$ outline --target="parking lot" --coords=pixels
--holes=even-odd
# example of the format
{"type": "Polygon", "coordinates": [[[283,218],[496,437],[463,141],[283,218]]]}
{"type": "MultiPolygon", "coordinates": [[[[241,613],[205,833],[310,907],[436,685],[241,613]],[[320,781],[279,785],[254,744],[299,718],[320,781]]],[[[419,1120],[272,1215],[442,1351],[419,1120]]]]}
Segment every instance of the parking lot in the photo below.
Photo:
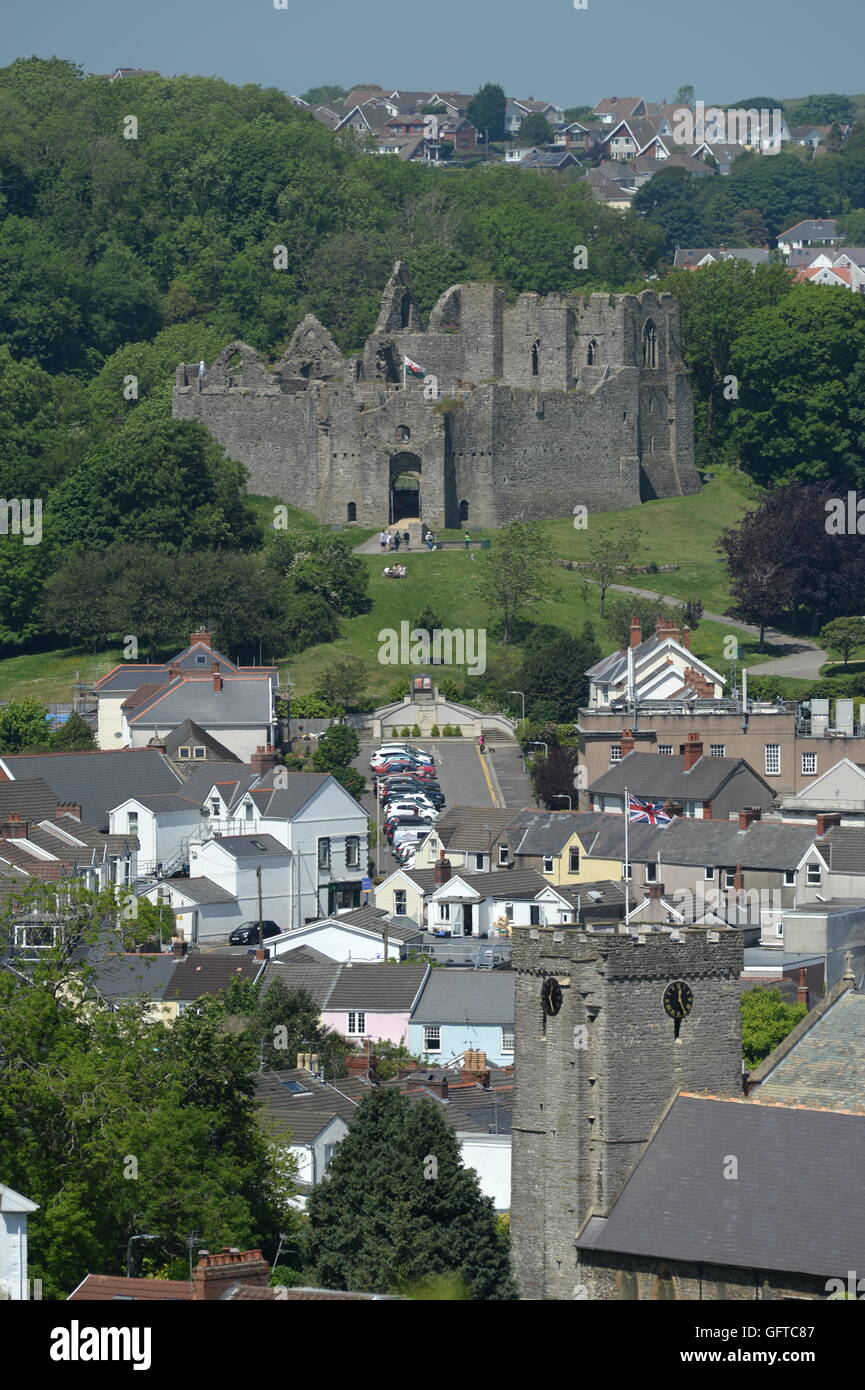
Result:
{"type": "MultiPolygon", "coordinates": [[[[480,755],[476,740],[465,738],[436,739],[410,738],[405,740],[429,753],[436,761],[437,777],[446,800],[442,813],[456,806],[507,806],[516,810],[533,804],[529,780],[524,770],[518,746],[512,742],[494,739],[487,743],[487,753],[480,755]]],[[[365,777],[370,788],[361,800],[375,823],[378,808],[372,787],[369,759],[378,741],[361,739],[359,756],[354,765],[365,777]]],[[[376,873],[388,874],[398,866],[383,837],[378,850],[373,852],[376,873]]]]}

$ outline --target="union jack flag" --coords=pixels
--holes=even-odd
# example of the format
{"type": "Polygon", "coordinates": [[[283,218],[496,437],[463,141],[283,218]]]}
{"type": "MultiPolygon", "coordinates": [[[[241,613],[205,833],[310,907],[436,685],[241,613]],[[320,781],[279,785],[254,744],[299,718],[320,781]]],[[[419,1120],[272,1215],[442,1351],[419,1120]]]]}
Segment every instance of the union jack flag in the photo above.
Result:
{"type": "Polygon", "coordinates": [[[630,822],[654,825],[670,824],[671,816],[664,811],[661,803],[655,803],[637,798],[629,795],[628,800],[628,818],[630,822]]]}

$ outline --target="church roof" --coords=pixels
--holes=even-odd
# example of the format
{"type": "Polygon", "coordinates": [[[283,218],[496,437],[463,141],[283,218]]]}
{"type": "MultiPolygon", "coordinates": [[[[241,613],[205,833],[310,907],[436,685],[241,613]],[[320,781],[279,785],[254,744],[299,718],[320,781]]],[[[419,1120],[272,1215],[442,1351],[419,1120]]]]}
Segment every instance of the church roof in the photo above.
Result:
{"type": "Polygon", "coordinates": [[[679,1093],[606,1218],[590,1217],[575,1243],[579,1250],[613,1252],[656,1259],[830,1277],[865,1267],[865,1204],[861,1199],[865,1136],[865,1115],[694,1096],[679,1093]],[[744,1180],[732,1181],[727,1175],[732,1154],[744,1180]]]}

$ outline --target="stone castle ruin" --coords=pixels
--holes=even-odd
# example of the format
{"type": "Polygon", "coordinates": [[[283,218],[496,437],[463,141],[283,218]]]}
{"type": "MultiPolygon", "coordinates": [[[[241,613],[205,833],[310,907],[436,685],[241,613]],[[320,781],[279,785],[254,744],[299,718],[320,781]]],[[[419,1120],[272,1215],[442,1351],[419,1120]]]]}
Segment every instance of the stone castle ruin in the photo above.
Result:
{"type": "Polygon", "coordinates": [[[693,458],[693,410],[689,376],[682,357],[678,304],[670,294],[522,295],[511,305],[495,283],[454,285],[439,299],[424,330],[407,268],[399,261],[384,292],[376,329],[359,356],[345,357],[325,328],[310,314],[299,324],[283,357],[270,368],[250,346],[236,341],[223,350],[200,379],[197,365],[180,364],[173,394],[174,417],[201,421],[231,456],[247,465],[250,489],[310,512],[324,522],[381,525],[415,517],[430,527],[498,527],[508,522],[569,515],[580,504],[591,512],[637,505],[651,498],[694,493],[701,487],[693,458]],[[403,378],[404,357],[424,368],[426,379],[403,378]]]}

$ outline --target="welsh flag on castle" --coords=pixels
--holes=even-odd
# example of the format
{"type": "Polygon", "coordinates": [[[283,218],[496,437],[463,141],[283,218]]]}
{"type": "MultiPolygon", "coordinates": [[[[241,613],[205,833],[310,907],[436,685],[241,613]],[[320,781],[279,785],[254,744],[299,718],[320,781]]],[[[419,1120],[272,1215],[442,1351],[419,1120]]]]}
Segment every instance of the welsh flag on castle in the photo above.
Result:
{"type": "Polygon", "coordinates": [[[409,374],[418,379],[424,379],[426,375],[425,369],[404,355],[403,364],[403,369],[404,375],[409,374]]]}

